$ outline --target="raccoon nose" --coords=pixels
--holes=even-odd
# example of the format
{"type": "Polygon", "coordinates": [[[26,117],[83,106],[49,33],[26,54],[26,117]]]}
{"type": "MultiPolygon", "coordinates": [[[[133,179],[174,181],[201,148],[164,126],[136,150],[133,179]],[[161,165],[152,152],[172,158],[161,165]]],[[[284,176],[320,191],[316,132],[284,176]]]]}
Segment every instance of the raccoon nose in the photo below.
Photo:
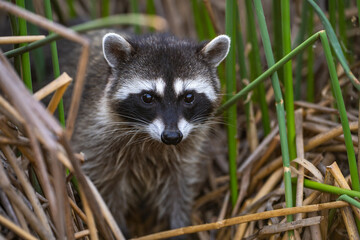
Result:
{"type": "Polygon", "coordinates": [[[176,130],[164,130],[162,134],[161,133],[161,138],[162,142],[168,145],[175,145],[181,142],[183,136],[181,132],[182,131],[176,130]]]}

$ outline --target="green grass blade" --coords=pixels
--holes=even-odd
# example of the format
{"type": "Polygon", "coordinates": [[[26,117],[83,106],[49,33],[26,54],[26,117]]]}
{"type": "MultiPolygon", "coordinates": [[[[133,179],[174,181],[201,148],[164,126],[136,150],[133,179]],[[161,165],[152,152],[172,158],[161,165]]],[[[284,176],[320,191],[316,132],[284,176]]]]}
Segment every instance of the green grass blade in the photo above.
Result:
{"type": "Polygon", "coordinates": [[[72,18],[76,17],[77,13],[76,15],[75,5],[74,7],[74,1],[72,0],[66,0],[66,1],[68,8],[70,18],[72,18]]]}
{"type": "MultiPolygon", "coordinates": [[[[248,80],[248,76],[245,59],[245,51],[242,33],[241,31],[240,18],[238,8],[235,9],[236,13],[236,20],[237,18],[236,27],[236,39],[237,53],[239,65],[239,70],[241,81],[242,85],[243,84],[243,80],[248,80]]],[[[252,99],[245,98],[249,100],[245,102],[244,106],[246,118],[246,128],[250,130],[251,124],[251,108],[252,104],[251,103],[252,99]]],[[[247,131],[247,135],[249,138],[250,132],[251,131],[247,131]]]]}
{"type": "MultiPolygon", "coordinates": [[[[297,56],[296,60],[295,79],[295,92],[294,96],[295,100],[300,100],[301,98],[301,90],[302,78],[303,58],[303,54],[302,52],[297,56]]],[[[299,32],[296,39],[296,45],[298,45],[304,41],[305,32],[308,25],[308,12],[309,8],[308,7],[308,3],[305,1],[303,1],[302,6],[301,18],[301,22],[299,32]]],[[[311,20],[310,17],[309,15],[309,20],[311,20]]],[[[310,33],[308,36],[311,35],[310,33]]]]}
{"type": "MultiPolygon", "coordinates": [[[[315,98],[315,91],[314,70],[314,63],[315,57],[313,48],[308,48],[307,51],[308,58],[307,63],[307,76],[306,80],[307,84],[306,93],[306,100],[309,102],[314,102],[315,98]]],[[[308,35],[311,35],[313,31],[314,27],[314,22],[313,17],[314,13],[312,8],[308,8],[308,35]]],[[[308,7],[309,4],[305,1],[304,1],[308,7]]]]}
{"type": "MultiPolygon", "coordinates": [[[[155,0],[147,0],[146,6],[146,10],[147,14],[152,15],[156,15],[156,7],[154,1],[155,0]]],[[[149,28],[150,32],[155,32],[155,29],[151,27],[149,28]]]]}
{"type": "Polygon", "coordinates": [[[360,203],[356,200],[352,198],[351,197],[344,194],[340,196],[337,200],[338,201],[345,201],[358,208],[360,208],[360,203]]]}
{"type": "MultiPolygon", "coordinates": [[[[59,65],[58,56],[57,46],[55,41],[51,42],[50,45],[51,53],[52,57],[52,61],[53,69],[54,79],[60,76],[60,69],[59,65]]],[[[61,99],[59,103],[58,108],[59,120],[62,126],[65,127],[65,116],[64,111],[63,100],[61,99]]],[[[45,14],[46,18],[50,20],[51,21],[53,20],[52,16],[52,12],[50,0],[44,0],[45,14]]]]}
{"type": "Polygon", "coordinates": [[[240,91],[231,98],[224,103],[221,107],[219,107],[216,113],[218,115],[225,111],[231,106],[237,102],[241,97],[243,97],[252,90],[259,84],[270,76],[279,69],[288,61],[303,51],[308,47],[313,45],[312,44],[319,38],[321,31],[314,34],[289,53],[268,69],[262,74],[247,86],[240,91]]]}
{"type": "MultiPolygon", "coordinates": [[[[261,61],[257,35],[254,15],[252,5],[252,0],[245,0],[246,7],[247,27],[247,35],[248,41],[251,45],[251,50],[249,53],[250,79],[250,83],[251,82],[262,73],[261,61]]],[[[259,103],[262,116],[262,123],[264,130],[265,135],[269,134],[271,130],[270,127],[270,121],[266,99],[266,93],[265,88],[263,82],[256,87],[255,94],[255,100],[259,103]]]]}
{"type": "MultiPolygon", "coordinates": [[[[45,60],[44,56],[44,52],[42,48],[40,48],[33,51],[32,56],[33,59],[36,64],[33,65],[33,66],[35,70],[36,82],[41,82],[45,79],[46,73],[45,60]]],[[[40,35],[40,32],[37,26],[31,23],[27,23],[28,29],[28,31],[30,35],[40,35]]],[[[26,8],[34,13],[34,9],[32,1],[26,1],[25,4],[26,8]]]]}
{"type": "Polygon", "coordinates": [[[252,6],[252,0],[245,0],[246,12],[246,20],[247,24],[246,28],[247,34],[247,42],[251,44],[251,49],[249,52],[248,56],[249,60],[250,80],[251,81],[257,77],[262,73],[262,69],[261,62],[259,46],[256,29],[255,18],[252,6]]]}
{"type": "Polygon", "coordinates": [[[96,19],[97,17],[97,0],[91,0],[91,4],[90,13],[92,19],[96,19]]]}
{"type": "Polygon", "coordinates": [[[334,0],[333,0],[328,2],[329,12],[329,21],[331,25],[335,32],[336,32],[336,2],[338,1],[334,0]]]}
{"type": "Polygon", "coordinates": [[[101,16],[104,17],[108,17],[110,14],[110,1],[108,0],[102,0],[101,11],[101,16]]]}
{"type": "MultiPolygon", "coordinates": [[[[340,86],[337,75],[336,69],[332,55],[330,47],[327,36],[324,31],[320,36],[324,50],[328,66],[330,73],[331,82],[333,93],[335,97],[337,105],[344,134],[346,149],[347,149],[348,161],[349,166],[352,185],[353,189],[360,192],[359,176],[355,154],[348,120],[345,106],[340,86]]],[[[356,218],[356,222],[359,233],[360,231],[360,221],[356,218]]]]}
{"type": "Polygon", "coordinates": [[[59,4],[58,0],[52,0],[51,3],[55,13],[58,18],[58,22],[64,25],[66,25],[66,21],[64,15],[62,11],[62,9],[59,4]]]}
{"type": "MultiPolygon", "coordinates": [[[[349,196],[354,197],[360,198],[360,192],[358,191],[350,190],[334,186],[321,183],[313,181],[306,179],[304,179],[304,187],[323,192],[340,195],[345,194],[349,196]]],[[[295,183],[297,182],[297,178],[292,178],[292,182],[295,183]]]]}
{"type": "Polygon", "coordinates": [[[319,17],[324,27],[329,38],[330,43],[332,47],[336,56],[343,68],[345,72],[349,78],[356,89],[360,90],[360,83],[358,80],[351,71],[349,66],[348,65],[345,57],[342,51],[341,47],[334,31],[330,23],[318,5],[312,0],[307,0],[311,5],[319,17]]]}
{"type": "MultiPolygon", "coordinates": [[[[18,22],[16,17],[10,14],[7,16],[9,16],[12,33],[13,36],[18,36],[19,34],[19,29],[18,22]]],[[[15,69],[19,76],[21,76],[21,56],[17,55],[14,59],[14,65],[15,69]]],[[[19,46],[19,44],[14,44],[13,47],[15,49],[17,49],[19,46]]]]}
{"type": "MultiPolygon", "coordinates": [[[[272,5],[272,17],[274,42],[273,46],[275,59],[277,61],[282,58],[283,54],[282,31],[281,9],[281,1],[277,0],[273,0],[272,5]]],[[[283,83],[283,78],[284,74],[283,72],[283,68],[282,68],[278,70],[278,76],[281,82],[283,83]]]]}
{"type": "Polygon", "coordinates": [[[339,34],[341,42],[341,45],[343,49],[344,54],[347,60],[349,61],[350,59],[349,60],[350,55],[348,53],[347,55],[348,44],[348,40],[346,32],[346,25],[345,6],[345,1],[343,0],[339,0],[337,1],[338,11],[338,18],[339,34]]]}
{"type": "MultiPolygon", "coordinates": [[[[28,52],[26,52],[21,55],[22,75],[23,80],[26,86],[29,90],[31,93],[32,91],[32,85],[31,72],[30,61],[30,57],[28,52]]],[[[19,25],[19,32],[21,36],[26,36],[27,34],[27,24],[25,20],[25,19],[20,18],[18,19],[19,25]]],[[[20,7],[25,8],[25,1],[23,0],[16,0],[16,4],[20,7]]],[[[26,43],[22,43],[21,42],[20,47],[25,46],[28,44],[26,43]]]]}
{"type": "MultiPolygon", "coordinates": [[[[134,13],[139,13],[139,5],[138,0],[130,0],[131,12],[134,13]]],[[[141,29],[140,26],[136,25],[135,28],[135,32],[136,34],[140,34],[141,33],[141,29]]]]}
{"type": "Polygon", "coordinates": [[[203,26],[203,22],[201,18],[199,6],[198,0],[191,0],[192,7],[195,24],[195,28],[197,33],[197,36],[199,40],[205,40],[206,38],[203,26]]]}
{"type": "Polygon", "coordinates": [[[348,160],[351,178],[353,190],[360,191],[359,177],[355,155],[350,129],[345,106],[342,96],[341,90],[338,79],[336,69],[331,52],[329,42],[326,33],[322,32],[320,35],[321,40],[324,50],[330,74],[330,77],[332,86],[340,116],[340,118],[344,134],[346,148],[347,150],[348,160]]]}
{"type": "MultiPolygon", "coordinates": [[[[236,17],[235,8],[237,7],[236,0],[226,0],[226,29],[226,33],[231,39],[231,46],[226,61],[225,69],[226,73],[226,95],[228,100],[236,90],[236,72],[235,68],[236,62],[236,50],[235,46],[236,38],[236,17]]],[[[229,164],[230,180],[230,184],[231,200],[232,206],[235,206],[237,198],[238,193],[237,174],[236,176],[237,170],[236,162],[237,154],[237,116],[236,105],[234,105],[228,109],[227,114],[227,124],[228,146],[229,164]]]]}
{"type": "MultiPolygon", "coordinates": [[[[288,61],[284,66],[284,74],[285,96],[285,103],[286,117],[287,131],[289,152],[290,156],[290,160],[296,159],[296,147],[295,138],[296,134],[295,129],[294,99],[293,92],[293,86],[292,65],[292,61],[288,61]]],[[[290,0],[282,0],[281,3],[282,30],[283,54],[284,56],[291,51],[291,42],[290,19],[290,0]]]]}
{"type": "Polygon", "coordinates": [[[193,13],[195,23],[195,27],[197,34],[199,40],[202,40],[211,39],[217,36],[213,25],[208,12],[205,5],[203,1],[195,0],[191,0],[191,2],[193,13]]]}
{"type": "Polygon", "coordinates": [[[238,8],[235,9],[236,13],[236,43],[238,58],[239,66],[239,70],[241,79],[248,79],[248,75],[247,70],[245,56],[245,50],[242,33],[241,29],[240,18],[238,8]]]}
{"type": "MultiPolygon", "coordinates": [[[[285,118],[285,113],[282,95],[279,80],[276,72],[271,76],[271,80],[274,91],[276,106],[277,116],[279,123],[279,131],[281,147],[283,161],[284,171],[285,195],[286,207],[293,207],[292,190],[291,177],[290,166],[289,151],[287,138],[285,118]]],[[[255,7],[261,34],[262,40],[264,46],[265,54],[269,67],[273,66],[275,63],[270,40],[267,28],[264,14],[261,2],[260,0],[254,0],[255,7]]],[[[293,218],[291,214],[287,216],[287,221],[292,221],[293,218]]]]}

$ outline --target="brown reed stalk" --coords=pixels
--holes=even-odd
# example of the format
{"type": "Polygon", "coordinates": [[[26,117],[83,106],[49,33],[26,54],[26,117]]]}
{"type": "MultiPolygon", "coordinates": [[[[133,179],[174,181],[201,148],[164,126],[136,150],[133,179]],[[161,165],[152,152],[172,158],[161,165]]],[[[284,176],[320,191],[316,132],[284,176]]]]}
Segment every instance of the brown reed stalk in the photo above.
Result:
{"type": "Polygon", "coordinates": [[[0,37],[0,45],[3,44],[14,44],[27,43],[37,41],[45,38],[45,36],[43,35],[32,35],[30,36],[8,36],[0,37]]]}
{"type": "Polygon", "coordinates": [[[332,209],[345,207],[350,205],[347,202],[340,201],[311,205],[299,207],[286,208],[269,211],[262,212],[226,219],[218,222],[186,227],[152,234],[145,236],[137,238],[133,238],[133,240],[140,240],[161,239],[183,235],[197,232],[202,231],[206,231],[214,229],[219,229],[225,227],[243,223],[276,217],[289,215],[293,214],[319,211],[325,209],[332,209]]]}

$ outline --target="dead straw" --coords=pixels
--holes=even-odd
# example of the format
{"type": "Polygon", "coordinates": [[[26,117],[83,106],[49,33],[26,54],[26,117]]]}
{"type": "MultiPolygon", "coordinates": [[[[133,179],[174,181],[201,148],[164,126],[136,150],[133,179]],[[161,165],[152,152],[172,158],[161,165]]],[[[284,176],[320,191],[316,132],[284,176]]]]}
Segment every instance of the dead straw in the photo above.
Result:
{"type": "Polygon", "coordinates": [[[269,211],[262,212],[226,219],[218,222],[199,225],[186,227],[152,234],[145,236],[137,238],[133,238],[133,240],[140,240],[161,239],[183,235],[197,232],[202,231],[206,231],[214,229],[219,229],[225,227],[248,222],[266,219],[274,217],[284,216],[293,214],[320,211],[324,209],[342,208],[343,207],[349,206],[349,204],[345,202],[341,201],[332,202],[298,207],[286,208],[269,211]]]}
{"type": "MultiPolygon", "coordinates": [[[[303,132],[303,124],[302,126],[303,118],[303,109],[301,108],[295,111],[295,116],[296,144],[296,153],[298,158],[303,159],[304,157],[304,153],[303,132]]],[[[296,194],[296,206],[298,207],[303,205],[303,198],[304,172],[304,168],[301,164],[298,167],[298,172],[299,172],[297,181],[296,194]]],[[[301,220],[302,218],[302,214],[298,214],[295,216],[295,220],[301,220]]]]}
{"type": "Polygon", "coordinates": [[[37,41],[45,38],[45,36],[43,35],[36,35],[31,36],[12,36],[0,37],[0,44],[14,44],[27,43],[37,41]]]}

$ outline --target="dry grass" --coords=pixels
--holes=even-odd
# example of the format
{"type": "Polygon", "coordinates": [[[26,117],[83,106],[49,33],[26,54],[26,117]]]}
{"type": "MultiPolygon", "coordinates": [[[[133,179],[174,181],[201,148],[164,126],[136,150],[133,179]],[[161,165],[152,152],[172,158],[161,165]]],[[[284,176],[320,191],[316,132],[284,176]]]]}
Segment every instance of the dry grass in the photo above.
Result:
{"type": "MultiPolygon", "coordinates": [[[[79,63],[77,75],[69,77],[66,73],[32,96],[26,89],[8,61],[0,51],[0,149],[0,238],[14,239],[18,236],[24,239],[98,239],[100,234],[106,239],[124,239],[120,231],[96,189],[83,173],[80,168],[82,157],[72,151],[68,140],[72,134],[88,59],[88,43],[86,39],[64,27],[50,22],[39,16],[20,9],[8,3],[1,1],[0,8],[79,43],[84,47],[79,63]],[[37,100],[55,91],[49,108],[52,113],[72,77],[77,79],[67,122],[65,131],[37,100]],[[70,180],[72,175],[77,178],[79,193],[70,180]],[[70,175],[65,175],[65,168],[70,170],[70,175]],[[33,175],[37,175],[38,183],[34,180],[33,175]]],[[[360,210],[342,201],[335,201],[338,196],[303,188],[303,179],[308,178],[328,184],[348,189],[351,185],[348,176],[346,151],[341,127],[338,121],[338,112],[332,105],[332,96],[328,82],[328,77],[323,70],[326,63],[320,56],[315,69],[322,95],[318,97],[316,105],[300,101],[296,102],[297,148],[298,161],[292,167],[293,177],[298,177],[296,198],[297,203],[295,208],[285,208],[282,175],[283,171],[281,157],[278,130],[275,123],[271,133],[259,142],[253,140],[249,148],[246,138],[239,133],[240,152],[238,161],[239,171],[238,177],[240,185],[238,203],[233,209],[229,203],[226,151],[225,145],[212,149],[208,183],[194,205],[193,218],[193,226],[153,234],[135,239],[159,239],[191,233],[198,233],[198,239],[253,239],[257,238],[282,239],[288,230],[295,230],[295,239],[342,239],[344,234],[351,239],[359,239],[354,218],[360,218],[360,210]],[[297,214],[293,223],[285,223],[288,214],[297,214]],[[329,209],[334,209],[335,213],[334,217],[330,218],[329,209]]],[[[342,79],[351,131],[358,130],[358,113],[355,100],[359,96],[346,79],[342,79]]],[[[217,138],[209,144],[216,146],[225,140],[223,129],[217,132],[217,138]]],[[[254,126],[258,126],[261,119],[258,106],[253,106],[254,126]]],[[[269,106],[274,106],[273,94],[270,90],[267,98],[269,106]]],[[[239,115],[240,128],[244,130],[245,122],[244,116],[239,115]]],[[[356,147],[359,143],[358,137],[354,133],[353,142],[356,147]]],[[[254,130],[250,139],[259,139],[254,130]]],[[[213,11],[210,4],[205,0],[209,11],[213,11]]],[[[177,11],[173,6],[165,4],[167,8],[177,11]]],[[[337,75],[344,77],[340,70],[337,75]]],[[[216,31],[221,32],[218,25],[216,31]]],[[[212,12],[211,19],[215,18],[212,12]]]]}

